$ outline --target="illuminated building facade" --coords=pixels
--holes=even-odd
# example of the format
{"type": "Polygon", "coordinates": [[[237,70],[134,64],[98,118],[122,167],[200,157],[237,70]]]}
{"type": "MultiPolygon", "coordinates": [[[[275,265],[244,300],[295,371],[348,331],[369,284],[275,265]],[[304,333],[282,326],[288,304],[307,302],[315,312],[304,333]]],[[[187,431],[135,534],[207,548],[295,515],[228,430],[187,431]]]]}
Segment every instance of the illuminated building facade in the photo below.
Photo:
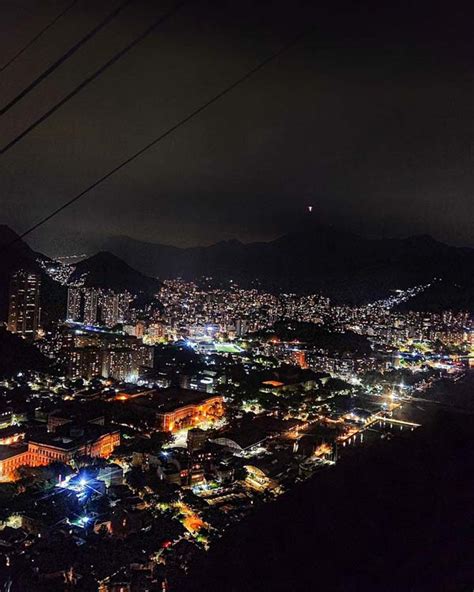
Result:
{"type": "Polygon", "coordinates": [[[83,378],[90,379],[96,376],[101,376],[105,378],[112,378],[122,381],[132,381],[136,380],[142,367],[151,367],[153,361],[151,356],[152,354],[149,347],[144,346],[134,349],[128,348],[108,350],[96,347],[92,347],[76,348],[70,351],[68,371],[69,378],[83,378]]]}
{"type": "Polygon", "coordinates": [[[8,330],[31,340],[35,339],[40,325],[40,292],[41,280],[40,275],[21,270],[15,273],[12,278],[10,285],[9,302],[8,321],[7,326],[8,330]]]}
{"type": "Polygon", "coordinates": [[[82,319],[86,325],[94,325],[97,323],[98,309],[97,311],[98,298],[98,294],[94,289],[82,291],[81,292],[84,298],[84,310],[82,319]]]}
{"type": "Polygon", "coordinates": [[[83,348],[76,348],[71,350],[69,356],[68,376],[71,378],[83,378],[90,379],[95,376],[100,376],[102,372],[102,351],[94,347],[85,347],[83,348]]]}
{"type": "Polygon", "coordinates": [[[100,317],[101,323],[107,327],[112,327],[118,323],[119,318],[119,314],[118,295],[112,292],[106,292],[99,295],[98,301],[100,308],[100,317]]]}
{"type": "Polygon", "coordinates": [[[257,491],[264,491],[270,489],[275,489],[278,485],[278,483],[269,477],[261,468],[251,465],[246,465],[245,468],[247,472],[246,478],[245,480],[246,484],[257,491]]]}
{"type": "Polygon", "coordinates": [[[143,367],[153,368],[153,348],[143,344],[142,341],[130,335],[103,330],[90,330],[74,326],[64,331],[62,356],[67,365],[67,375],[71,378],[84,378],[89,379],[95,376],[120,380],[133,381],[137,379],[143,367]]]}
{"type": "Polygon", "coordinates": [[[0,452],[0,481],[13,480],[15,469],[21,466],[43,466],[55,462],[70,463],[73,458],[84,456],[107,458],[120,443],[120,431],[114,431],[105,432],[92,436],[81,433],[74,437],[71,430],[71,436],[62,436],[55,434],[46,434],[40,438],[30,440],[28,444],[5,447],[0,452]]]}
{"type": "Polygon", "coordinates": [[[68,288],[67,309],[67,319],[73,321],[79,321],[81,317],[81,292],[80,288],[72,287],[68,288]]]}
{"type": "Polygon", "coordinates": [[[303,369],[307,369],[308,368],[308,364],[306,359],[306,355],[305,351],[301,350],[300,350],[293,352],[293,357],[294,363],[303,369]]]}
{"type": "Polygon", "coordinates": [[[127,401],[126,405],[128,405],[133,413],[150,417],[150,423],[154,421],[157,429],[161,431],[174,432],[186,428],[203,427],[206,423],[211,423],[223,416],[224,412],[223,396],[184,388],[171,387],[166,389],[153,391],[146,394],[131,398],[118,396],[119,400],[127,401]]]}
{"type": "Polygon", "coordinates": [[[185,428],[196,427],[207,421],[217,419],[222,416],[224,412],[222,395],[214,395],[192,403],[184,404],[180,401],[175,405],[171,404],[167,410],[157,414],[158,428],[163,431],[174,432],[185,428]]]}
{"type": "Polygon", "coordinates": [[[148,346],[142,346],[135,349],[114,349],[103,352],[102,371],[102,376],[122,381],[135,381],[139,374],[141,367],[152,367],[153,361],[151,357],[152,351],[148,346]]]}
{"type": "Polygon", "coordinates": [[[133,299],[129,292],[117,293],[111,290],[83,287],[77,287],[71,286],[68,290],[67,321],[83,322],[88,325],[102,325],[108,327],[113,327],[119,323],[123,323],[128,318],[130,303],[133,299]]]}
{"type": "Polygon", "coordinates": [[[152,323],[148,329],[148,335],[153,339],[158,339],[162,338],[165,334],[165,327],[163,323],[152,323]]]}
{"type": "Polygon", "coordinates": [[[242,319],[238,319],[235,323],[235,333],[237,337],[243,337],[248,331],[248,323],[247,321],[242,319]]]}

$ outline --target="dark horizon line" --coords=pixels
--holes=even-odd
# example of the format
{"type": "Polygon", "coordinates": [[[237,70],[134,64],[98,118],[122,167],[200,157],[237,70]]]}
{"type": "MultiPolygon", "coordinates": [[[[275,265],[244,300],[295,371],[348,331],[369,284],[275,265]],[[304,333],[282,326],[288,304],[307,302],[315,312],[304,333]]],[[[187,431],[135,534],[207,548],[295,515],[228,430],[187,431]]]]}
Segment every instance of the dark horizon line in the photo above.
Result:
{"type": "MultiPolygon", "coordinates": [[[[116,234],[104,236],[104,240],[124,239],[152,246],[158,246],[175,249],[183,251],[191,249],[204,248],[209,248],[228,243],[238,243],[243,246],[259,244],[269,244],[285,237],[299,232],[303,233],[311,227],[324,229],[351,236],[362,240],[373,241],[407,240],[419,238],[426,238],[449,247],[463,249],[474,249],[474,245],[461,244],[461,245],[441,240],[429,233],[422,233],[391,235],[369,236],[353,231],[347,229],[342,226],[324,223],[323,222],[306,218],[302,220],[300,228],[293,228],[281,233],[276,234],[273,238],[243,241],[235,236],[230,238],[218,240],[205,244],[194,244],[189,246],[185,246],[162,242],[157,242],[135,238],[127,234],[116,234]]],[[[113,252],[106,248],[100,247],[94,248],[86,253],[76,254],[68,252],[63,252],[60,254],[48,254],[42,250],[37,250],[32,247],[32,250],[41,255],[45,255],[52,259],[69,258],[89,258],[101,252],[113,252]]],[[[0,224],[0,228],[4,227],[8,229],[20,238],[20,233],[15,230],[10,224],[0,224]]],[[[20,240],[30,246],[25,238],[20,240]]]]}
{"type": "MultiPolygon", "coordinates": [[[[125,234],[117,234],[106,236],[104,240],[123,239],[155,247],[159,246],[183,251],[193,249],[204,249],[226,244],[231,243],[237,243],[243,246],[262,244],[269,244],[290,235],[298,233],[298,229],[293,229],[286,232],[280,233],[269,239],[264,239],[244,241],[236,237],[218,240],[205,244],[196,244],[185,246],[164,242],[157,242],[141,239],[125,234]]],[[[319,227],[358,238],[362,240],[377,242],[378,241],[400,241],[424,238],[452,248],[465,249],[474,249],[474,245],[469,245],[465,244],[459,245],[439,239],[429,233],[423,233],[405,234],[385,236],[366,236],[334,225],[324,224],[318,224],[319,227]]],[[[78,260],[88,258],[102,252],[108,252],[115,254],[108,247],[99,247],[77,255],[78,260]]],[[[33,249],[38,253],[53,259],[68,258],[66,257],[75,258],[76,254],[69,252],[62,252],[61,254],[49,255],[44,252],[33,249]]],[[[301,228],[299,231],[303,233],[305,229],[301,228]]]]}

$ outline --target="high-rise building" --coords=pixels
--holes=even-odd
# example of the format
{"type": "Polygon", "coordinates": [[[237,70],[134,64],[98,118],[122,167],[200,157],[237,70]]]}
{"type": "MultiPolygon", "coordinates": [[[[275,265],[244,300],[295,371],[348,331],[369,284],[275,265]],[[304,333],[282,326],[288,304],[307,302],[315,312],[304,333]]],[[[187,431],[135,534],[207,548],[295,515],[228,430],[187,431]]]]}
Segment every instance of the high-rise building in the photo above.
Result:
{"type": "Polygon", "coordinates": [[[130,304],[132,297],[129,292],[117,293],[111,290],[87,287],[75,287],[71,286],[68,290],[67,320],[83,322],[88,325],[102,325],[108,327],[112,327],[127,320],[129,315],[130,304]]]}
{"type": "Polygon", "coordinates": [[[98,309],[97,310],[98,300],[98,295],[97,290],[91,289],[85,291],[84,296],[84,311],[83,320],[85,324],[91,325],[95,325],[97,321],[98,309]]]}
{"type": "Polygon", "coordinates": [[[236,336],[241,337],[242,337],[247,333],[248,329],[248,324],[247,320],[243,319],[237,319],[235,323],[235,330],[236,336]]]}
{"type": "Polygon", "coordinates": [[[138,379],[141,371],[144,367],[153,368],[153,348],[145,345],[137,338],[119,333],[90,331],[84,330],[79,331],[68,329],[65,333],[63,341],[63,349],[59,356],[66,365],[67,369],[67,375],[71,378],[84,378],[88,379],[97,376],[133,382],[138,379]]]}
{"type": "Polygon", "coordinates": [[[35,273],[20,270],[13,275],[10,282],[9,303],[8,320],[7,327],[9,331],[19,334],[28,339],[33,339],[36,337],[40,322],[40,295],[41,277],[35,273]]]}
{"type": "Polygon", "coordinates": [[[104,292],[99,295],[100,318],[101,324],[107,327],[114,327],[118,323],[119,315],[119,301],[118,294],[111,292],[104,292]]]}
{"type": "Polygon", "coordinates": [[[76,348],[70,351],[68,357],[68,376],[72,378],[83,378],[90,379],[97,376],[100,376],[102,372],[102,352],[100,349],[92,347],[86,347],[82,348],[76,348]]]}
{"type": "Polygon", "coordinates": [[[128,291],[123,293],[117,293],[118,305],[118,322],[122,322],[122,323],[128,319],[130,310],[130,304],[132,300],[132,296],[128,291]]]}
{"type": "Polygon", "coordinates": [[[80,320],[81,316],[81,289],[76,287],[68,287],[67,312],[67,320],[74,321],[80,320]]]}

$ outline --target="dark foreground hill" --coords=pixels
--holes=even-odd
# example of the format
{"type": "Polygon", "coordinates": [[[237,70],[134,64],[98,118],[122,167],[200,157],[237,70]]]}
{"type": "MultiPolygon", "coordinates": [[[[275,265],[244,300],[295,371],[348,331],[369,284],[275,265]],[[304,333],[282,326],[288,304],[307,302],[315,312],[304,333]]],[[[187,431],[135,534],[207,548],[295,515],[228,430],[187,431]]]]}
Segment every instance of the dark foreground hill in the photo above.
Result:
{"type": "Polygon", "coordinates": [[[318,349],[326,350],[330,355],[343,355],[348,353],[352,353],[362,355],[368,355],[371,351],[370,341],[364,336],[348,330],[343,333],[331,331],[325,327],[311,323],[306,322],[288,321],[278,321],[271,328],[262,330],[254,335],[269,340],[277,338],[282,341],[297,341],[301,343],[309,344],[318,349]]]}
{"type": "Polygon", "coordinates": [[[0,377],[8,377],[16,374],[21,371],[33,370],[36,371],[45,371],[49,367],[50,362],[34,345],[27,342],[20,337],[10,333],[0,326],[0,377]]]}
{"type": "Polygon", "coordinates": [[[420,428],[406,438],[395,439],[373,447],[344,461],[256,511],[254,516],[230,529],[211,549],[197,560],[186,578],[175,586],[182,592],[303,592],[314,590],[329,592],[384,591],[441,592],[470,590],[474,581],[474,513],[471,496],[474,486],[474,457],[472,450],[473,415],[441,411],[429,427],[420,428]]]}
{"type": "MultiPolygon", "coordinates": [[[[107,241],[107,248],[142,272],[163,278],[180,276],[191,280],[210,275],[217,280],[233,279],[244,285],[250,285],[258,279],[263,288],[293,291],[320,291],[342,302],[357,303],[385,296],[394,290],[432,281],[435,277],[444,278],[447,286],[458,285],[466,294],[474,295],[474,250],[449,246],[424,235],[401,239],[371,240],[346,232],[316,224],[304,224],[301,229],[269,242],[243,243],[235,240],[221,242],[207,247],[181,248],[141,242],[125,237],[118,237],[107,241]]],[[[471,295],[464,298],[470,303],[471,295]]],[[[450,302],[448,298],[446,303],[449,309],[450,302]]]]}
{"type": "Polygon", "coordinates": [[[8,295],[11,276],[20,269],[36,273],[41,276],[41,298],[42,318],[43,322],[53,319],[61,318],[65,314],[66,300],[66,291],[65,287],[52,280],[43,270],[39,262],[41,260],[48,261],[47,257],[32,250],[24,241],[20,240],[17,234],[7,226],[0,224],[0,321],[6,320],[8,308],[8,295]]]}

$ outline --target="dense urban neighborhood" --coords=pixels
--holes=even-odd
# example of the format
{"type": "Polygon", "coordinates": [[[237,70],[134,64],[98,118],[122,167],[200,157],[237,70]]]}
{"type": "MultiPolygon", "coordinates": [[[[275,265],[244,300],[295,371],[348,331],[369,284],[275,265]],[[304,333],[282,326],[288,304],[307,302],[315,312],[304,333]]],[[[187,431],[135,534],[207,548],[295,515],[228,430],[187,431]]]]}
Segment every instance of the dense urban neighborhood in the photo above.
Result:
{"type": "Polygon", "coordinates": [[[68,292],[64,319],[41,321],[42,275],[25,270],[15,272],[10,281],[8,321],[0,336],[7,352],[2,361],[0,448],[2,577],[22,590],[85,590],[105,592],[155,590],[175,590],[195,561],[219,539],[228,527],[256,512],[258,508],[322,472],[331,471],[340,459],[395,438],[402,438],[422,426],[431,405],[452,403],[439,396],[440,385],[461,383],[473,362],[473,318],[465,311],[424,312],[409,310],[410,302],[431,287],[424,284],[394,291],[384,299],[356,306],[338,304],[319,294],[273,293],[239,287],[235,282],[216,286],[211,277],[192,282],[179,279],[165,280],[152,295],[91,285],[89,273],[56,261],[42,267],[46,276],[68,292]]]}

